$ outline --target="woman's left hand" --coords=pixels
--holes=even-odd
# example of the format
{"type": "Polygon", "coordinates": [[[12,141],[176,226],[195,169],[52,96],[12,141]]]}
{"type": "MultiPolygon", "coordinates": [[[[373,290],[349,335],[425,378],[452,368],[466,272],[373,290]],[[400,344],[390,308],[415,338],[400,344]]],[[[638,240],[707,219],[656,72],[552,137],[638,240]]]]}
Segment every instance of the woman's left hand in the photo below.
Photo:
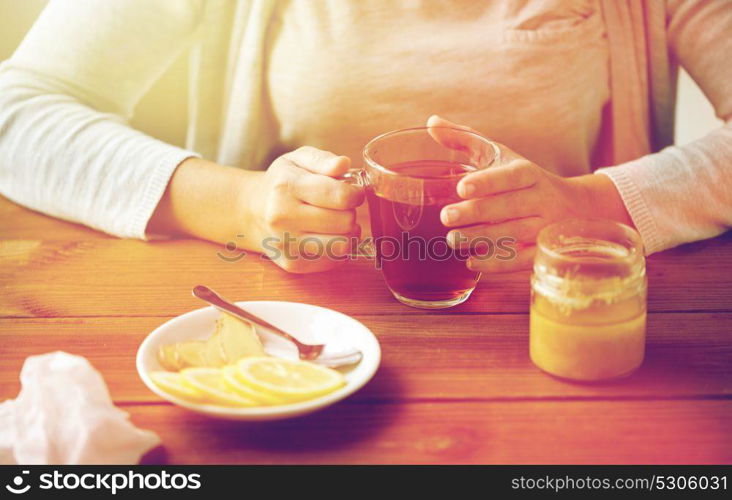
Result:
{"type": "MultiPolygon", "coordinates": [[[[619,204],[620,210],[614,218],[629,224],[630,219],[612,182],[604,175],[588,175],[570,178],[564,178],[547,171],[506,147],[500,144],[501,159],[499,164],[468,174],[461,179],[457,186],[457,194],[465,200],[445,206],[441,212],[441,221],[447,228],[452,228],[447,235],[448,243],[454,248],[474,248],[479,251],[467,261],[467,266],[474,270],[492,273],[517,271],[530,268],[535,251],[536,236],[541,228],[553,222],[569,218],[604,217],[607,213],[591,213],[596,205],[609,197],[615,205],[619,204]],[[512,243],[516,253],[496,251],[496,245],[502,237],[504,242],[498,248],[505,248],[507,240],[512,243]],[[484,248],[493,246],[493,252],[480,252],[481,244],[484,248]]],[[[433,115],[427,122],[428,127],[448,127],[472,130],[467,127],[457,125],[433,115]]]]}

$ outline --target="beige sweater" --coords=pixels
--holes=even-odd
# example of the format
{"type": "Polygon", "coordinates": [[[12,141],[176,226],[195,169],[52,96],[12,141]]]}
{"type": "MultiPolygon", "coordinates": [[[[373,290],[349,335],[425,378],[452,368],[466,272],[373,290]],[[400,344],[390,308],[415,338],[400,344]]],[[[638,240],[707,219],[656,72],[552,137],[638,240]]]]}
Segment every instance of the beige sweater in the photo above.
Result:
{"type": "MultiPolygon", "coordinates": [[[[195,152],[218,162],[250,168],[264,168],[278,138],[261,98],[266,89],[265,40],[276,0],[56,0],[51,2],[11,59],[0,66],[0,192],[19,203],[50,214],[89,225],[120,236],[144,238],[146,225],[178,163],[195,152]],[[192,67],[187,150],[162,143],[129,128],[126,123],[140,97],[183,49],[192,47],[192,67]]],[[[732,226],[732,66],[728,62],[732,49],[732,0],[600,0],[609,44],[611,98],[600,133],[595,164],[612,166],[598,171],[613,179],[650,253],[688,241],[715,236],[732,226]],[[672,139],[675,68],[677,61],[683,64],[710,99],[726,126],[684,147],[667,147],[672,139]]]]}

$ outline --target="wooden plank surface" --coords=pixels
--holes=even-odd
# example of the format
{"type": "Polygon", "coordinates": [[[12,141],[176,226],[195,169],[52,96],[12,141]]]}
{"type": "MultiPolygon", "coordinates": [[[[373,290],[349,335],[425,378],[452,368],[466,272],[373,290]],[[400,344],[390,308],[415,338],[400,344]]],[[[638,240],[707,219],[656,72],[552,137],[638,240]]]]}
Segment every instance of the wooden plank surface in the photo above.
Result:
{"type": "Polygon", "coordinates": [[[165,447],[147,458],[151,462],[188,463],[367,463],[593,463],[597,464],[638,463],[732,463],[732,438],[729,432],[732,412],[732,401],[722,401],[702,401],[681,405],[673,401],[576,402],[425,402],[394,404],[340,404],[313,415],[289,421],[262,423],[212,421],[168,405],[132,405],[122,407],[130,412],[136,425],[153,430],[161,437],[165,447]]]}
{"type": "MultiPolygon", "coordinates": [[[[288,274],[257,255],[250,255],[235,263],[225,262],[217,254],[225,250],[209,243],[191,240],[151,242],[99,238],[67,241],[49,241],[38,239],[0,240],[0,286],[4,287],[0,300],[0,316],[11,317],[148,316],[179,315],[200,305],[190,294],[191,287],[201,283],[209,285],[234,300],[275,300],[304,301],[327,306],[348,314],[359,314],[365,307],[389,315],[424,315],[428,313],[402,305],[392,298],[371,261],[363,260],[346,262],[339,269],[324,273],[301,275],[288,274]]],[[[703,242],[671,252],[652,256],[649,260],[649,311],[732,311],[732,289],[724,276],[732,276],[732,253],[728,236],[710,242],[703,242]]],[[[451,314],[470,313],[527,313],[529,290],[528,273],[515,273],[501,276],[484,276],[471,300],[450,310],[451,314]]]]}
{"type": "Polygon", "coordinates": [[[574,384],[544,375],[528,359],[528,273],[485,277],[469,302],[448,311],[428,312],[405,307],[392,299],[372,261],[349,262],[334,272],[307,276],[290,275],[254,255],[230,264],[216,254],[230,255],[223,247],[204,242],[186,240],[149,243],[115,239],[77,225],[48,218],[0,199],[0,401],[18,393],[18,374],[26,356],[61,349],[87,357],[104,375],[115,402],[130,412],[136,425],[159,432],[165,446],[148,456],[149,461],[184,463],[732,463],[732,233],[649,257],[649,311],[647,355],[642,369],[627,379],[603,384],[574,384]],[[163,402],[141,384],[134,367],[135,351],[146,334],[169,318],[201,306],[188,292],[197,283],[206,283],[235,300],[291,300],[326,306],[354,316],[375,332],[383,348],[382,366],[373,381],[350,399],[318,414],[285,422],[253,424],[221,422],[201,417],[163,402]]]}
{"type": "MultiPolygon", "coordinates": [[[[377,335],[383,351],[382,365],[375,379],[353,398],[358,400],[393,401],[439,398],[460,399],[613,398],[688,398],[732,396],[732,344],[729,331],[720,330],[720,325],[732,326],[732,313],[650,314],[646,361],[640,370],[626,379],[600,384],[574,384],[545,375],[532,364],[528,356],[528,323],[525,315],[450,315],[419,317],[355,315],[377,335]]],[[[26,356],[57,350],[64,350],[85,356],[104,374],[114,398],[120,401],[160,401],[140,381],[135,368],[135,352],[145,336],[168,318],[63,318],[59,319],[0,319],[0,399],[14,396],[18,390],[18,373],[26,356]]]]}

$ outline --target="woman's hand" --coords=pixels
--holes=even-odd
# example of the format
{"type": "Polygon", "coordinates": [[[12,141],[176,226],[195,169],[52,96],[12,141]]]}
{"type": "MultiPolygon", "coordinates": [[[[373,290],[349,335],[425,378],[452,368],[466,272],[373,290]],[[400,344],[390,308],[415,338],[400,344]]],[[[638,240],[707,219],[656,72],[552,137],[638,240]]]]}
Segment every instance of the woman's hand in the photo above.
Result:
{"type": "Polygon", "coordinates": [[[328,270],[339,264],[350,251],[350,237],[360,235],[360,228],[355,220],[355,208],[364,201],[363,189],[335,179],[345,173],[351,165],[348,158],[309,147],[303,147],[277,158],[265,173],[222,166],[199,158],[189,158],[178,166],[148,225],[148,233],[192,236],[228,245],[235,242],[235,249],[263,253],[286,271],[304,273],[328,270]]]}
{"type": "Polygon", "coordinates": [[[355,208],[364,201],[363,189],[336,179],[347,172],[351,164],[349,158],[311,147],[302,147],[276,159],[269,168],[255,188],[247,190],[249,212],[253,225],[253,234],[262,252],[287,271],[301,273],[328,270],[344,260],[351,249],[352,238],[360,236],[360,228],[356,221],[355,208]]]}
{"type": "MultiPolygon", "coordinates": [[[[501,238],[513,238],[515,254],[510,260],[502,260],[495,254],[480,255],[480,251],[466,263],[473,270],[493,273],[514,271],[530,268],[535,251],[536,236],[541,228],[553,222],[569,218],[610,218],[633,226],[632,222],[612,181],[603,175],[587,175],[570,178],[563,178],[545,170],[504,146],[500,145],[501,159],[497,165],[465,175],[457,185],[457,193],[464,201],[445,206],[441,212],[441,220],[446,227],[452,228],[447,235],[448,243],[454,248],[485,248],[488,240],[495,244],[501,238]]],[[[434,115],[427,121],[429,127],[448,127],[466,129],[434,115]]]]}

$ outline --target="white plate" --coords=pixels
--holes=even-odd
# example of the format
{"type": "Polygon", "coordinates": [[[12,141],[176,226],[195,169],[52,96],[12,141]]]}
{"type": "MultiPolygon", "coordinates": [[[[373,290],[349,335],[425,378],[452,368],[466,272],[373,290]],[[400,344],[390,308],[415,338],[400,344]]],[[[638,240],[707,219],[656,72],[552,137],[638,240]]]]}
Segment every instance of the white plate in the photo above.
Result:
{"type": "MultiPolygon", "coordinates": [[[[380,363],[381,353],[379,343],[371,331],[355,319],[333,310],[308,304],[272,301],[237,302],[242,308],[281,328],[306,343],[324,343],[328,345],[327,352],[337,352],[342,348],[355,347],[363,352],[363,359],[356,365],[340,368],[346,379],[346,385],[334,392],[312,400],[287,405],[246,408],[234,408],[189,402],[166,392],[153,383],[149,376],[150,372],[163,369],[157,359],[158,348],[162,345],[194,339],[206,339],[214,332],[216,319],[221,315],[214,307],[207,307],[186,313],[170,320],[157,328],[147,336],[138,349],[136,363],[138,373],[147,387],[161,397],[177,405],[202,414],[222,418],[238,420],[270,420],[287,418],[306,414],[330,405],[352,394],[366,384],[374,375],[380,363]]],[[[297,359],[297,350],[291,343],[279,337],[260,330],[259,334],[267,353],[279,357],[297,359]]]]}

